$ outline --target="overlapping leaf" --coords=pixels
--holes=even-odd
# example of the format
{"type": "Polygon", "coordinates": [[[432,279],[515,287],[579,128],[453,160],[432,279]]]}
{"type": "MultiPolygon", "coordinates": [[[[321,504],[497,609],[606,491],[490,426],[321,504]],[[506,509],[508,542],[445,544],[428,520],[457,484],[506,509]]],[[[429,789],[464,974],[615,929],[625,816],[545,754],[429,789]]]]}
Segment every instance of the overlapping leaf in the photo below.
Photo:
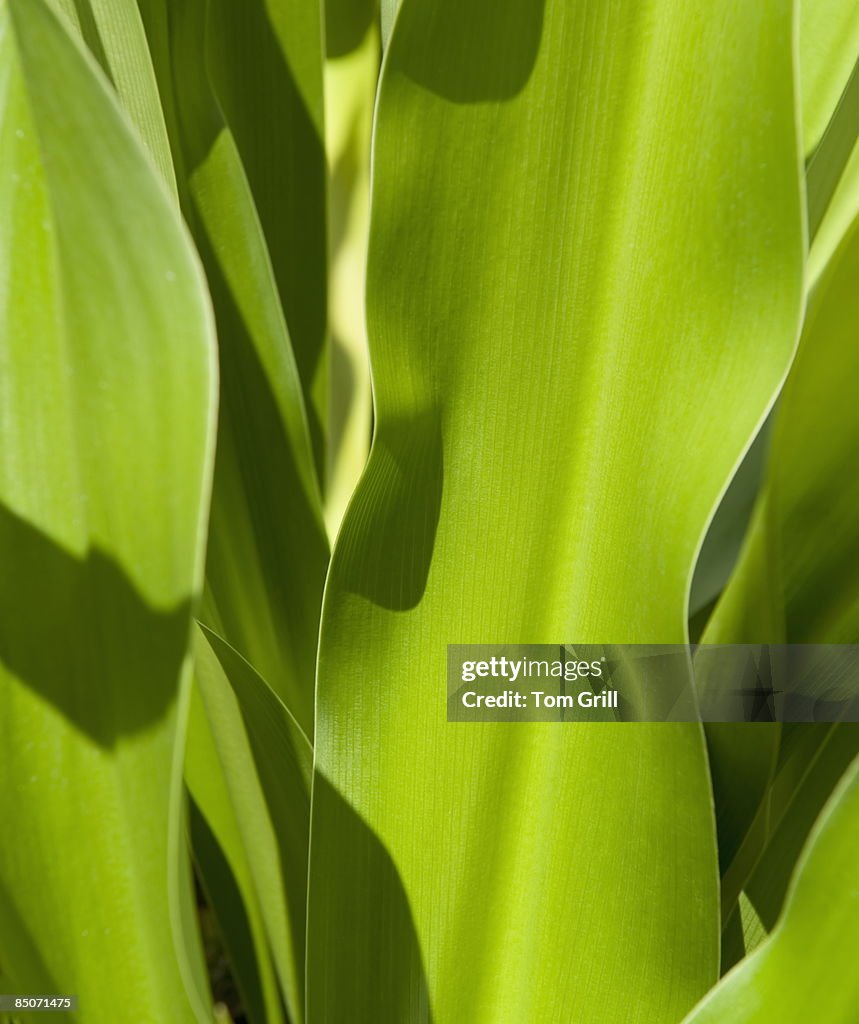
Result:
{"type": "MultiPolygon", "coordinates": [[[[212,899],[225,932],[236,940],[244,914],[256,954],[260,1002],[267,1005],[267,1020],[277,1020],[277,996],[263,974],[270,959],[292,1020],[302,1018],[304,946],[311,746],[299,725],[270,689],[240,656],[210,631],[200,631],[195,647],[195,674],[200,698],[189,733],[187,779],[201,819],[198,835],[208,835],[205,849],[197,846],[204,878],[209,879],[212,899]],[[213,874],[222,857],[231,871],[213,874]],[[230,872],[235,880],[236,900],[226,882],[230,872]],[[215,762],[223,778],[221,786],[213,776],[215,762]]],[[[246,992],[255,990],[254,963],[246,948],[235,958],[246,992]]]]}
{"type": "MultiPolygon", "coordinates": [[[[859,224],[857,220],[828,265],[814,291],[797,358],[787,382],[775,424],[767,472],[754,517],[738,566],[710,621],[704,639],[710,642],[776,642],[855,643],[859,634],[859,612],[853,573],[859,557],[859,533],[854,512],[859,495],[850,469],[859,441],[859,422],[851,384],[859,367],[856,326],[858,313],[855,285],[859,264],[859,224]]],[[[724,908],[730,911],[742,886],[751,878],[775,829],[805,836],[810,825],[806,815],[801,826],[772,813],[768,778],[759,775],[757,785],[745,776],[740,785],[717,794],[722,819],[736,818],[739,803],[748,804],[750,788],[761,793],[761,807],[741,823],[750,831],[744,839],[740,828],[732,841],[725,838],[736,855],[727,884],[724,908]]],[[[710,744],[717,777],[748,742],[754,746],[760,733],[738,733],[735,726],[719,727],[729,740],[722,751],[710,744]]],[[[812,746],[804,760],[810,764],[822,753],[819,744],[827,738],[826,732],[808,736],[812,746]]],[[[840,740],[855,743],[858,735],[848,731],[840,740]]],[[[825,791],[816,796],[816,808],[825,800],[825,791]]],[[[789,871],[793,860],[787,858],[782,869],[789,871]]]]}
{"type": "MultiPolygon", "coordinates": [[[[808,158],[806,169],[807,211],[811,244],[807,272],[808,289],[814,285],[859,210],[859,147],[855,147],[859,128],[859,74],[855,73],[859,44],[859,17],[851,0],[807,0],[799,5],[799,95],[803,150],[808,158]]],[[[768,447],[770,421],[766,421],[734,475],[714,517],[697,560],[690,597],[693,638],[698,639],[715,602],[729,579],[750,524],[768,447]]]]}
{"type": "Polygon", "coordinates": [[[120,101],[168,186],[175,191],[176,184],[165,121],[143,24],[136,0],[47,0],[51,5],[67,19],[70,26],[83,40],[111,82],[120,101]]]}
{"type": "MultiPolygon", "coordinates": [[[[320,475],[323,471],[328,397],[328,360],[326,344],[327,226],[324,136],[322,0],[209,0],[205,39],[207,65],[219,107],[234,138],[251,187],[284,310],[302,386],[320,475]]],[[[182,92],[182,65],[176,62],[177,92],[182,92]]],[[[197,48],[200,44],[200,24],[198,19],[197,48]]]]}
{"type": "MultiPolygon", "coordinates": [[[[249,12],[250,26],[231,39],[227,25],[237,12],[228,4],[209,5],[201,0],[165,11],[155,3],[142,4],[180,173],[180,195],[206,268],[217,317],[223,383],[203,619],[246,658],[295,714],[304,732],[312,736],[316,635],[328,552],[300,375],[281,301],[296,302],[292,272],[301,252],[303,272],[315,272],[311,233],[325,230],[316,205],[322,182],[305,120],[311,115],[294,110],[275,139],[264,121],[268,110],[311,100],[291,94],[291,73],[274,46],[285,17],[305,18],[296,6],[281,5],[249,12]],[[262,46],[260,79],[237,79],[248,31],[262,46]],[[248,109],[248,94],[265,87],[271,90],[259,108],[248,109]],[[275,179],[280,180],[280,209],[275,209],[275,179]],[[288,253],[284,248],[287,227],[293,231],[288,253]],[[277,275],[289,275],[289,290],[277,275]]],[[[254,818],[238,812],[239,846],[232,835],[221,792],[192,783],[197,809],[209,832],[195,853],[222,928],[231,927],[242,903],[263,962],[270,954],[284,999],[294,1017],[300,1018],[302,1001],[306,850],[295,854],[308,830],[309,791],[277,809],[274,833],[263,810],[254,818]],[[222,856],[234,873],[238,904],[216,880],[223,877],[222,856]]],[[[245,728],[236,702],[223,693],[215,715],[217,748],[224,755],[247,747],[245,728]]],[[[302,754],[289,731],[276,733],[269,756],[287,764],[302,754]]],[[[216,672],[199,670],[198,679],[213,688],[242,682],[228,665],[216,672]]],[[[190,774],[199,779],[198,760],[205,755],[203,726],[190,735],[190,774]]],[[[304,290],[301,316],[314,317],[314,304],[324,293],[324,281],[304,290]]],[[[259,794],[266,781],[254,781],[258,765],[247,755],[242,762],[246,785],[259,794]]],[[[261,981],[259,1002],[271,1004],[272,994],[261,981]]],[[[304,48],[298,56],[306,72],[313,53],[304,48]]]]}
{"type": "Polygon", "coordinates": [[[802,0],[798,3],[799,15],[800,69],[801,75],[800,88],[803,143],[806,156],[811,155],[821,142],[850,78],[859,55],[859,10],[848,0],[802,0]]]}
{"type": "Polygon", "coordinates": [[[859,939],[859,890],[856,885],[856,851],[859,846],[859,764],[857,760],[831,799],[802,857],[785,904],[783,916],[772,934],[686,1018],[685,1024],[771,1024],[803,1024],[811,1020],[837,1024],[854,1022],[859,991],[854,959],[859,939]]]}

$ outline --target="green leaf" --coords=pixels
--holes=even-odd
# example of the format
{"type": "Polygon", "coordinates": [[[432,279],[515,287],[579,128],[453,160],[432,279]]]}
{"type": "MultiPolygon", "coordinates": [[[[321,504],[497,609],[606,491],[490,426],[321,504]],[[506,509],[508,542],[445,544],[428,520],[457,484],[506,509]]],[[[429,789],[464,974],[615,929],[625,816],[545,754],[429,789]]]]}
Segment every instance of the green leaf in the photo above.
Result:
{"type": "Polygon", "coordinates": [[[0,358],[4,440],[0,457],[0,550],[6,568],[0,594],[0,727],[5,754],[0,761],[0,814],[16,828],[15,840],[0,845],[0,959],[16,991],[75,992],[88,1022],[114,1022],[118,1009],[138,1021],[162,1021],[166,1006],[176,1022],[211,1016],[209,1006],[192,1004],[201,967],[199,948],[177,948],[187,863],[182,863],[179,774],[191,612],[200,591],[216,400],[214,332],[203,276],[172,202],[98,72],[39,0],[12,0],[0,6],[0,127],[3,164],[0,229],[0,358]]]}
{"type": "Polygon", "coordinates": [[[723,874],[733,862],[755,823],[755,833],[766,833],[768,816],[758,814],[766,797],[776,768],[781,732],[781,723],[746,722],[742,723],[708,723],[706,729],[719,841],[719,863],[723,874]]]}
{"type": "MultiPolygon", "coordinates": [[[[166,13],[154,1],[145,3],[145,18],[167,111],[183,206],[206,268],[218,323],[222,392],[207,568],[207,585],[201,618],[254,666],[295,714],[304,733],[312,735],[316,641],[328,551],[302,387],[267,242],[237,143],[219,108],[210,77],[214,47],[207,33],[207,3],[192,0],[166,13]]],[[[246,934],[258,949],[265,936],[285,1000],[297,1019],[301,1013],[306,895],[306,839],[309,827],[309,782],[288,809],[281,809],[263,838],[238,810],[238,837],[224,808],[224,793],[200,786],[199,717],[189,750],[188,782],[196,801],[195,854],[215,911],[221,922],[247,920],[246,934]],[[290,851],[289,870],[281,866],[280,844],[290,851]],[[232,872],[236,888],[223,886],[226,868],[232,872]]],[[[258,821],[268,821],[235,697],[224,697],[212,727],[228,779],[237,772],[235,750],[244,750],[241,776],[256,795],[258,821]]],[[[263,952],[257,977],[237,939],[230,946],[235,971],[256,1005],[273,1005],[263,952]]],[[[305,756],[306,737],[288,731],[278,736],[276,754],[290,763],[305,756]],[[296,741],[297,749],[280,749],[296,741]]],[[[230,687],[212,654],[197,670],[215,694],[230,687]]],[[[290,243],[290,252],[300,252],[304,241],[300,233],[290,243]]],[[[303,139],[299,129],[292,140],[299,154],[303,139]]],[[[237,807],[243,797],[229,790],[237,807]]],[[[312,290],[306,297],[311,306],[317,299],[312,290]]]]}
{"type": "Polygon", "coordinates": [[[175,191],[176,183],[166,127],[145,32],[136,0],[50,0],[51,4],[63,12],[71,25],[82,38],[115,88],[118,98],[171,191],[175,191]]]}
{"type": "Polygon", "coordinates": [[[326,341],[327,267],[326,240],[326,168],[324,146],[322,0],[209,0],[205,36],[205,56],[217,103],[232,134],[245,169],[268,248],[304,392],[319,473],[323,473],[328,395],[328,362],[326,341]]]}
{"type": "Polygon", "coordinates": [[[380,20],[382,48],[387,48],[396,15],[400,4],[400,0],[380,0],[380,20]]]}
{"type": "MultiPolygon", "coordinates": [[[[767,471],[753,521],[737,567],[714,612],[703,638],[705,642],[853,643],[859,639],[859,605],[853,576],[859,550],[859,529],[854,512],[859,493],[853,474],[847,471],[859,443],[859,421],[852,386],[859,364],[855,340],[859,306],[854,285],[859,268],[859,219],[831,259],[813,294],[797,358],[787,381],[774,426],[767,471]]],[[[720,844],[738,852],[726,876],[723,906],[727,914],[762,857],[778,820],[770,822],[765,779],[760,778],[717,793],[717,811],[720,821],[735,814],[730,806],[749,801],[749,790],[764,790],[764,800],[756,817],[748,820],[750,833],[742,843],[720,832],[720,844]]],[[[734,736],[739,746],[723,757],[708,733],[715,776],[719,777],[744,748],[741,760],[748,761],[756,736],[749,730],[742,735],[727,726],[727,751],[734,736]]],[[[809,735],[809,757],[817,756],[822,736],[809,735]]],[[[789,785],[782,802],[794,796],[789,785]]]]}
{"type": "Polygon", "coordinates": [[[856,144],[822,218],[809,253],[808,264],[808,279],[811,285],[815,285],[859,212],[859,144],[856,144]]]}
{"type": "Polygon", "coordinates": [[[254,889],[252,869],[241,839],[242,835],[224,767],[198,686],[194,686],[188,729],[185,769],[185,781],[192,798],[190,820],[192,847],[208,902],[215,912],[237,984],[242,994],[243,1006],[250,1020],[262,1024],[281,1024],[284,1020],[276,973],[266,935],[261,902],[254,889]]]}
{"type": "MultiPolygon", "coordinates": [[[[810,244],[807,278],[813,286],[859,209],[859,147],[855,147],[859,126],[859,65],[854,64],[859,47],[859,20],[854,3],[841,0],[817,0],[801,4],[800,35],[801,98],[805,151],[810,156],[805,170],[810,244]]],[[[715,603],[731,574],[751,520],[751,514],[762,477],[770,430],[767,420],[738,467],[708,529],[696,566],[690,598],[690,616],[697,640],[715,603]]]]}
{"type": "MultiPolygon", "coordinates": [[[[205,722],[198,720],[189,740],[187,777],[192,794],[211,831],[232,866],[257,943],[264,933],[292,1020],[302,1020],[309,805],[312,749],[299,724],[270,688],[232,648],[209,630],[199,630],[195,645],[195,671],[205,722]],[[215,793],[205,775],[206,731],[210,731],[224,778],[226,792],[215,793]]],[[[222,893],[211,886],[217,913],[222,893]]],[[[222,904],[221,918],[228,919],[222,904]]]]}
{"type": "MultiPolygon", "coordinates": [[[[718,824],[722,883],[723,942],[738,911],[737,902],[779,830],[794,832],[797,826],[796,798],[815,769],[822,752],[826,750],[835,727],[828,723],[811,724],[724,723],[714,726],[711,722],[706,729],[718,824]],[[734,768],[729,785],[718,785],[720,777],[728,765],[734,768]],[[750,759],[765,755],[770,763],[765,767],[750,759]]],[[[831,784],[816,805],[817,812],[833,788],[831,784]]],[[[803,840],[810,826],[809,820],[802,835],[803,840]]],[[[793,864],[791,860],[786,866],[789,872],[793,864]]]]}
{"type": "Polygon", "coordinates": [[[849,0],[802,0],[798,3],[799,15],[799,54],[801,111],[804,150],[807,157],[813,153],[823,137],[847,85],[859,53],[859,9],[849,0]]]}
{"type": "MultiPolygon", "coordinates": [[[[180,196],[207,273],[218,325],[222,388],[207,568],[207,588],[202,618],[244,656],[286,702],[312,736],[316,639],[328,553],[320,497],[299,373],[278,293],[275,273],[254,198],[233,136],[220,113],[207,71],[205,40],[207,4],[204,0],[191,0],[170,12],[169,35],[152,37],[156,64],[171,106],[167,119],[174,133],[173,148],[180,169],[180,196]]],[[[158,25],[153,4],[146,25],[158,25]]],[[[300,248],[301,235],[291,242],[292,249],[300,248]]]]}
{"type": "Polygon", "coordinates": [[[815,237],[846,169],[849,165],[850,156],[859,135],[859,63],[857,63],[822,140],[809,161],[806,176],[807,181],[809,229],[811,237],[815,237]]]}
{"type": "MultiPolygon", "coordinates": [[[[700,552],[697,558],[690,592],[689,607],[690,620],[694,621],[695,617],[703,618],[702,629],[706,626],[706,622],[735,565],[751,520],[757,495],[764,472],[769,439],[769,418],[762,426],[734,474],[710,524],[700,552]]],[[[701,630],[698,635],[692,636],[693,641],[698,641],[701,630]]]]}
{"type": "MultiPolygon", "coordinates": [[[[772,928],[781,910],[789,880],[802,848],[824,805],[853,760],[859,753],[859,727],[854,723],[842,723],[828,728],[824,737],[814,744],[813,752],[807,759],[805,768],[786,794],[782,786],[781,800],[790,800],[780,815],[769,842],[746,886],[747,895],[762,923],[768,929],[772,928]]],[[[803,727],[802,732],[809,733],[808,727],[803,727]]]]}
{"type": "Polygon", "coordinates": [[[859,266],[859,217],[827,268],[812,297],[799,350],[784,389],[774,429],[768,469],[753,526],[734,574],[715,611],[704,637],[706,642],[856,643],[859,639],[859,597],[855,588],[854,569],[859,551],[859,522],[853,514],[859,500],[859,480],[847,470],[859,445],[859,417],[852,386],[859,364],[855,325],[859,316],[859,297],[855,287],[859,266]]]}
{"type": "Polygon", "coordinates": [[[368,317],[377,419],[370,465],[347,512],[327,584],[319,662],[309,906],[308,1019],[399,1021],[629,1021],[674,1021],[716,980],[719,938],[714,837],[702,736],[698,726],[453,725],[444,722],[446,644],[458,642],[682,642],[693,558],[713,506],[786,371],[796,337],[802,285],[802,217],[792,81],[791,12],[787,3],[733,4],[717,19],[687,3],[583,5],[404,2],[385,57],[375,127],[368,317]]]}
{"type": "Polygon", "coordinates": [[[859,12],[852,0],[805,0],[800,6],[800,55],[802,113],[805,150],[807,156],[808,200],[810,232],[813,242],[809,258],[808,281],[815,283],[859,211],[859,58],[859,12]]]}
{"type": "Polygon", "coordinates": [[[725,1020],[737,1024],[804,1024],[811,1020],[837,1024],[852,1024],[859,996],[859,978],[855,969],[855,956],[859,935],[859,890],[856,885],[856,851],[859,846],[859,764],[857,760],[830,800],[804,852],[793,879],[781,919],[772,934],[747,958],[686,1018],[685,1024],[722,1024],[725,1020]]]}

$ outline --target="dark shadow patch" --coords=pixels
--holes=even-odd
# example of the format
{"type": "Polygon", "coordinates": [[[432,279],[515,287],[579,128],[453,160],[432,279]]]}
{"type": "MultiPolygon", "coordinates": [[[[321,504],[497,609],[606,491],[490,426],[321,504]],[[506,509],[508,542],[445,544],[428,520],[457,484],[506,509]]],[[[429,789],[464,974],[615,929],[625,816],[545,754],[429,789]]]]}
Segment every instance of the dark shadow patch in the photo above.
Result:
{"type": "Polygon", "coordinates": [[[419,1024],[432,1024],[431,999],[409,901],[394,862],[376,835],[331,784],[317,772],[314,781],[313,806],[313,854],[310,869],[307,1018],[354,1024],[372,1024],[383,1019],[419,1024]]]}
{"type": "Polygon", "coordinates": [[[542,34],[545,0],[510,0],[501,4],[494,0],[475,0],[466,4],[459,0],[437,0],[424,4],[405,4],[399,12],[389,57],[392,67],[432,92],[455,103],[472,103],[510,100],[521,92],[527,83],[535,65],[542,34]]]}
{"type": "Polygon", "coordinates": [[[363,595],[376,604],[392,610],[405,610],[415,607],[423,596],[433,555],[443,488],[443,454],[439,414],[434,409],[412,419],[388,422],[375,439],[370,462],[350,507],[347,524],[338,546],[340,583],[346,590],[363,595]]]}
{"type": "Polygon", "coordinates": [[[379,6],[377,0],[328,0],[325,4],[326,54],[330,59],[347,55],[359,47],[377,16],[379,6]]]}
{"type": "Polygon", "coordinates": [[[23,683],[57,708],[70,722],[102,746],[111,747],[118,737],[140,731],[160,718],[175,696],[189,637],[191,614],[191,598],[166,612],[151,608],[124,572],[105,554],[94,548],[79,560],[0,504],[0,557],[7,583],[0,591],[0,661],[23,683]]]}

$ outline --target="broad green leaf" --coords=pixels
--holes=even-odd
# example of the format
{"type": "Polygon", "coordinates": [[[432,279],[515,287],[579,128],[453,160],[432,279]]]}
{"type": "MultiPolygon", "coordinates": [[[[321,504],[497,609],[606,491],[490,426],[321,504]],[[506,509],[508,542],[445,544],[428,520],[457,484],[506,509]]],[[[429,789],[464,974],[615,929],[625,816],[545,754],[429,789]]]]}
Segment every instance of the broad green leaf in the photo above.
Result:
{"type": "MultiPolygon", "coordinates": [[[[71,29],[82,38],[115,89],[118,98],[168,187],[174,194],[177,186],[166,128],[144,28],[136,2],[127,0],[54,0],[52,5],[64,14],[71,29]]],[[[187,954],[199,945],[197,935],[198,927],[190,866],[187,861],[185,828],[174,837],[174,860],[177,870],[172,907],[177,916],[175,922],[180,937],[178,953],[201,1001],[208,999],[208,980],[199,957],[187,954]]],[[[176,805],[176,820],[184,819],[185,811],[181,786],[182,756],[178,750],[175,760],[178,788],[174,794],[176,805]]],[[[184,734],[184,717],[179,716],[178,735],[184,734]]]]}
{"type": "Polygon", "coordinates": [[[0,766],[0,807],[4,821],[17,823],[14,841],[0,844],[0,960],[16,991],[76,992],[83,1020],[114,1022],[118,1003],[137,1021],[161,1022],[166,1005],[177,1022],[211,1016],[209,1006],[192,1006],[200,949],[177,949],[187,864],[181,864],[180,767],[191,612],[201,586],[215,407],[214,331],[203,276],[174,206],[98,71],[39,0],[9,0],[0,6],[0,128],[3,158],[0,229],[0,378],[3,443],[0,464],[0,546],[6,571],[0,593],[0,728],[4,753],[0,766]]]}
{"type": "Polygon", "coordinates": [[[458,642],[682,642],[693,559],[710,512],[784,373],[794,348],[802,287],[802,216],[792,82],[791,4],[729,4],[716,20],[690,3],[459,4],[404,0],[386,54],[376,115],[367,321],[375,389],[376,430],[369,467],[347,512],[327,584],[319,662],[309,906],[307,1020],[436,1021],[676,1021],[717,977],[719,937],[714,836],[701,730],[696,726],[453,725],[444,722],[446,644],[458,642]]]}
{"type": "MultiPolygon", "coordinates": [[[[296,720],[269,687],[236,652],[209,630],[199,630],[195,645],[195,675],[205,719],[190,736],[188,782],[194,800],[231,865],[244,897],[244,906],[258,937],[257,917],[268,944],[291,1020],[302,1020],[309,802],[312,749],[296,720]],[[226,793],[215,794],[205,781],[200,759],[206,757],[204,728],[208,727],[225,779],[226,793]],[[229,807],[217,805],[226,795],[229,807]]],[[[222,893],[211,889],[217,911],[222,893]]]]}
{"type": "Polygon", "coordinates": [[[685,1024],[772,1024],[805,1024],[809,1021],[824,1021],[828,1024],[851,1024],[856,1018],[856,1008],[859,1003],[859,977],[855,969],[856,948],[859,943],[859,889],[856,885],[856,852],[859,847],[859,760],[855,762],[829,802],[798,864],[781,918],[773,933],[745,960],[686,1018],[685,1024]]]}

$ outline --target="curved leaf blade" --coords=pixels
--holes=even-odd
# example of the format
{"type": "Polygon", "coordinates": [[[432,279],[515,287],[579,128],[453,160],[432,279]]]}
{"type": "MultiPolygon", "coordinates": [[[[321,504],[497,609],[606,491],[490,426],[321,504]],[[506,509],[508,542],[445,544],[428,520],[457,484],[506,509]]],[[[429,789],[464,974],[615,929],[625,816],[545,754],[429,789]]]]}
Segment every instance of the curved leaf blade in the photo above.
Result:
{"type": "Polygon", "coordinates": [[[801,296],[803,244],[793,103],[790,4],[732,5],[717,25],[688,5],[439,4],[404,0],[386,52],[375,130],[368,311],[377,418],[371,462],[343,523],[326,591],[319,664],[309,912],[308,1020],[337,1019],[348,1011],[376,1020],[627,1020],[673,1021],[716,977],[718,936],[715,851],[701,735],[697,728],[453,726],[443,722],[445,644],[454,642],[683,641],[688,581],[699,537],[730,471],[763,416],[793,352],[801,296]],[[650,134],[663,96],[674,99],[672,131],[650,134]],[[691,300],[680,313],[662,284],[681,278],[691,300]],[[773,113],[767,124],[741,127],[759,106],[773,113]],[[719,70],[702,93],[700,66],[719,70]]]}
{"type": "Polygon", "coordinates": [[[4,818],[17,822],[20,840],[0,847],[0,959],[17,987],[77,992],[88,1021],[115,1021],[117,998],[139,1021],[160,1021],[164,1005],[173,1006],[177,1022],[210,1014],[207,1005],[193,1005],[193,979],[182,973],[200,950],[174,950],[171,902],[176,901],[179,818],[174,770],[192,606],[200,590],[211,465],[216,378],[213,326],[204,281],[192,247],[163,186],[97,72],[41,2],[13,0],[0,7],[4,207],[0,252],[3,445],[0,461],[0,543],[7,572],[0,593],[0,681],[4,754],[0,768],[0,797],[4,818]]]}

